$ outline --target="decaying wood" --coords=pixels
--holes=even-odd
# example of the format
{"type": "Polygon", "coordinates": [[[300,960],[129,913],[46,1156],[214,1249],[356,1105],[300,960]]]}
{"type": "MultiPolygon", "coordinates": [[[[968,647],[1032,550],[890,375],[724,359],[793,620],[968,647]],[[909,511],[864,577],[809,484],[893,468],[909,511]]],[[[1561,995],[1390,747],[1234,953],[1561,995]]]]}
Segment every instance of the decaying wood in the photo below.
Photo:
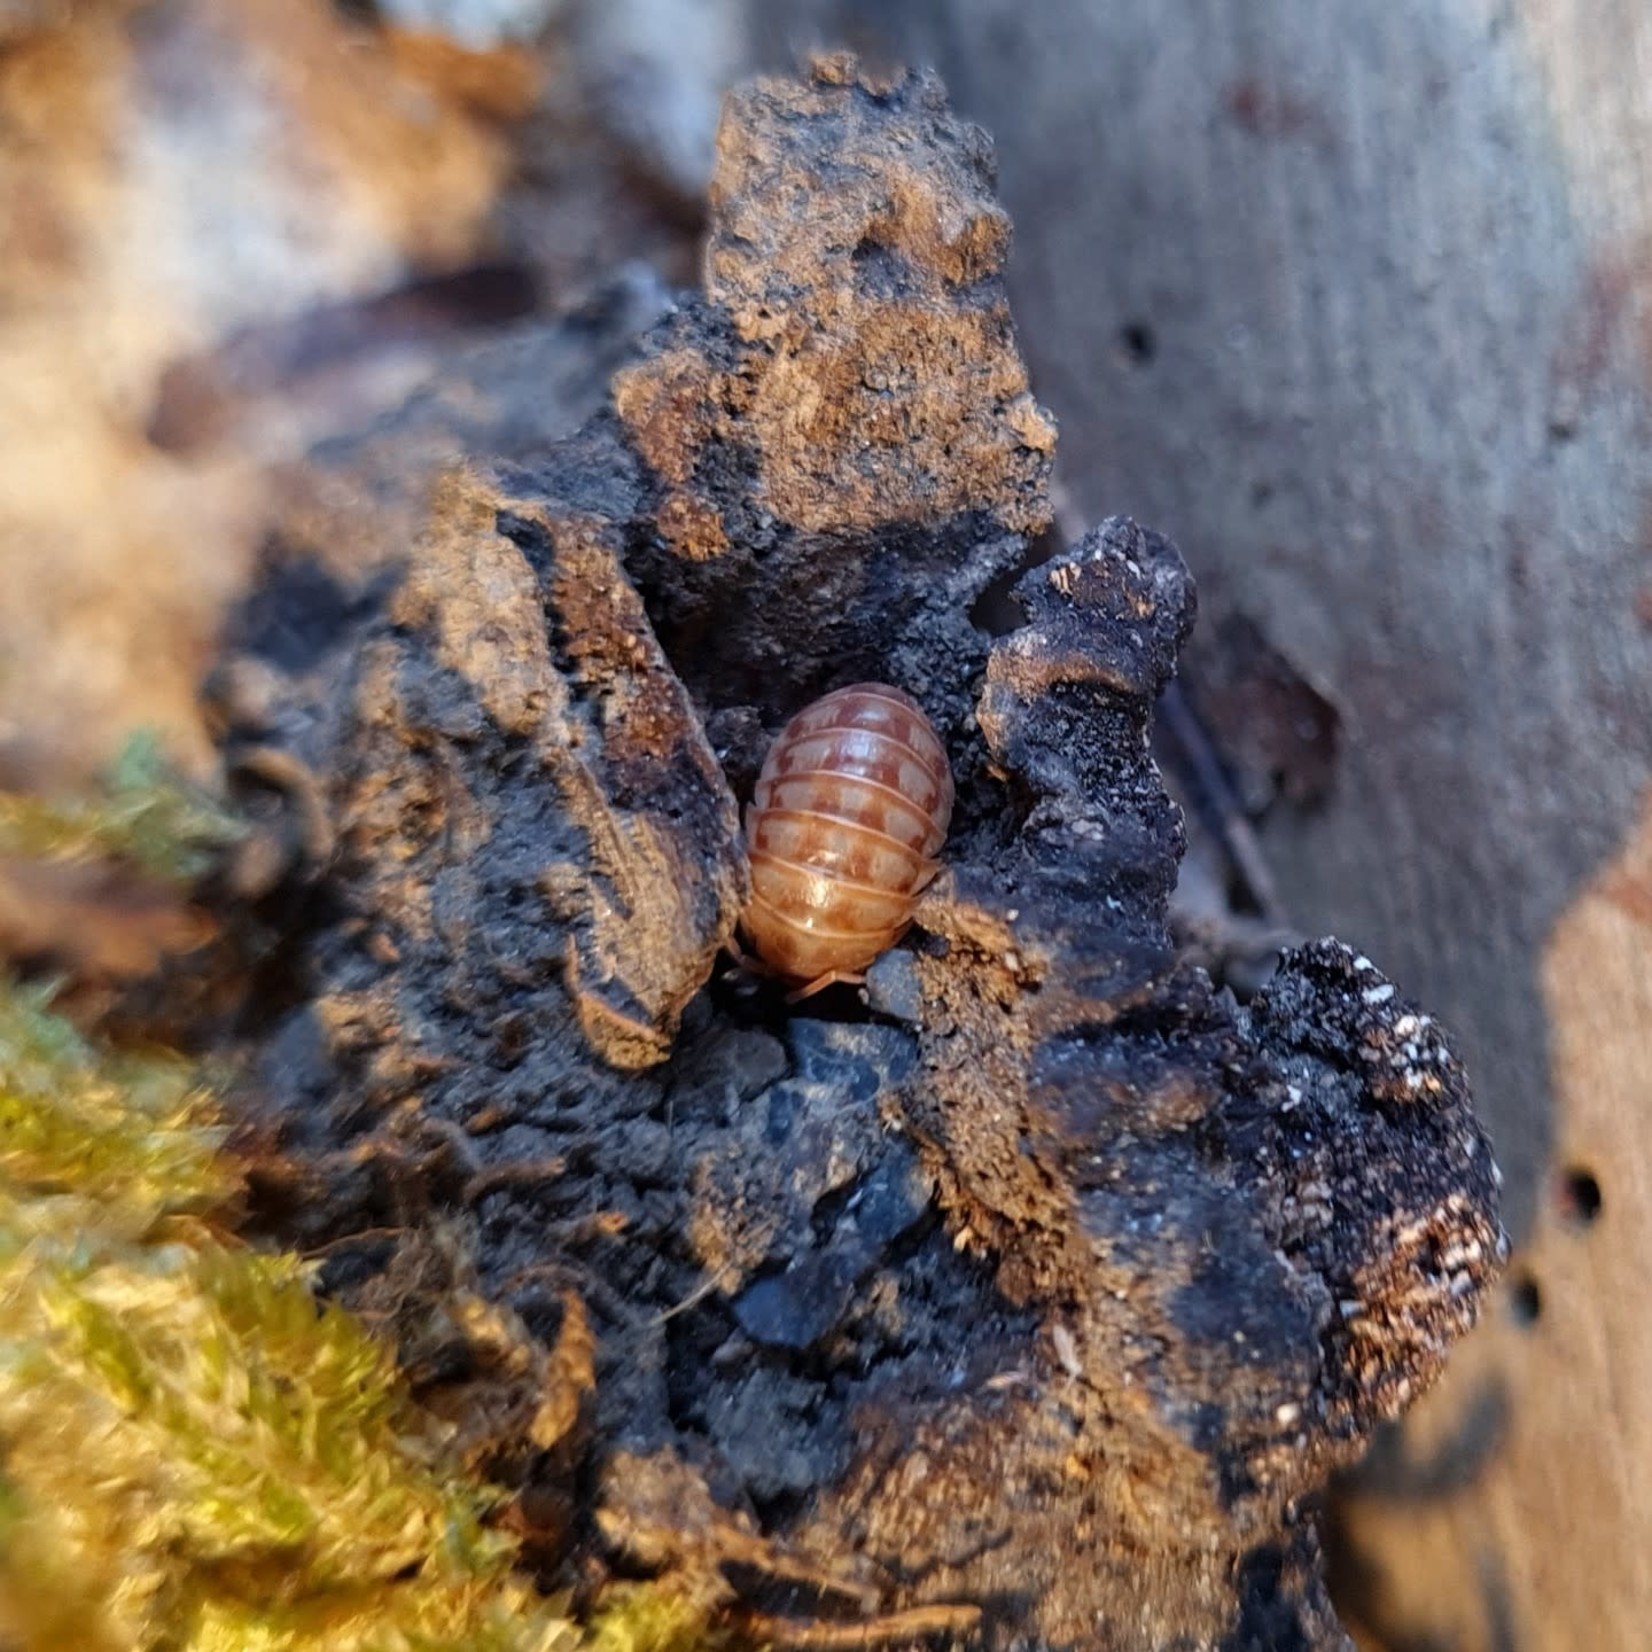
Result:
{"type": "Polygon", "coordinates": [[[1652,765],[1652,675],[1647,452],[1652,441],[1652,105],[1646,77],[1652,14],[1635,0],[1366,5],[1360,0],[1051,0],[916,0],[814,4],[763,10],[777,42],[805,11],[826,38],[852,27],[888,60],[936,63],[962,111],[993,129],[1018,238],[1011,283],[1036,390],[1062,423],[1061,471],[1085,511],[1129,510],[1174,534],[1200,582],[1203,613],[1187,665],[1195,690],[1208,681],[1209,645],[1237,615],[1286,656],[1341,712],[1343,744],[1323,802],[1274,805],[1260,831],[1290,922],[1356,939],[1454,1029],[1503,1165],[1518,1255],[1500,1308],[1352,1507],[1344,1580],[1375,1646],[1484,1652],[1643,1647],[1652,1615],[1652,1454],[1639,1415],[1652,1296],[1632,1267],[1652,1204],[1642,1000],[1652,965],[1646,934],[1602,893],[1641,836],[1652,765]],[[1601,1194],[1591,1225],[1569,1215],[1578,1174],[1601,1194]]]}
{"type": "MultiPolygon", "coordinates": [[[[283,743],[330,800],[338,846],[329,866],[306,861],[298,831],[289,876],[311,901],[285,935],[290,1013],[257,1036],[259,1124],[284,1165],[311,1163],[321,1184],[254,1176],[259,1218],[274,1233],[325,1253],[335,1289],[360,1297],[395,1261],[337,1249],[340,1232],[409,1222],[408,1168],[433,1214],[473,1204],[474,1293],[555,1348],[593,1338],[586,1422],[537,1458],[502,1436],[478,1454],[514,1473],[520,1523],[558,1509],[536,1546],[550,1575],[654,1572],[761,1634],[823,1648],[963,1631],[1098,1648],[1343,1646],[1304,1500],[1434,1380],[1503,1258],[1494,1165],[1441,1028],[1353,949],[1327,940],[1286,954],[1273,981],[1243,1008],[1177,955],[1165,922],[1184,832],[1149,753],[1149,720],[1193,622],[1192,581],[1168,539],[1115,517],[1015,585],[1025,623],[995,641],[971,625],[972,606],[1048,523],[1053,425],[1029,394],[1002,283],[1008,236],[984,135],[955,121],[933,76],[874,81],[832,58],[802,82],[761,82],[730,101],[714,183],[705,293],[668,314],[615,376],[610,404],[571,437],[451,468],[428,494],[394,472],[382,434],[351,464],[333,454],[330,529],[311,515],[273,551],[268,577],[334,616],[246,737],[283,743]],[[947,747],[959,790],[945,872],[919,904],[918,933],[871,972],[868,1000],[801,1005],[714,973],[746,889],[736,807],[768,735],[813,692],[872,674],[914,694],[947,747]],[[410,543],[369,521],[385,508],[420,527],[410,543]]],[[[293,640],[286,610],[254,600],[238,641],[268,665],[293,640]]]]}

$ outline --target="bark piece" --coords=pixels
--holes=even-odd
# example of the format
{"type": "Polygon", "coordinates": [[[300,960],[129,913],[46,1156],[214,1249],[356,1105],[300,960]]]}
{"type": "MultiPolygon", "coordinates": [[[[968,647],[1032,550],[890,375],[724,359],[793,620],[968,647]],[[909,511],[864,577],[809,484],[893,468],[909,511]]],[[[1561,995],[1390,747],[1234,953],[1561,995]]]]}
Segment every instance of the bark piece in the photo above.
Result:
{"type": "Polygon", "coordinates": [[[1001,1295],[1038,1317],[1021,1384],[982,1383],[880,1419],[826,1509],[886,1569],[924,1577],[925,1598],[1001,1600],[1011,1620],[1053,1642],[1126,1646],[1249,1644],[1340,1644],[1318,1579],[1314,1539],[1296,1524],[1299,1500],[1434,1377],[1503,1255],[1494,1171],[1458,1066],[1434,1025],[1349,948],[1325,941],[1285,954],[1275,980],[1242,1012],[1174,958],[1162,926],[1181,830],[1145,751],[1146,721],[1190,619],[1190,589],[1179,559],[1164,539],[1115,521],[1021,584],[1031,623],[993,650],[979,717],[991,755],[1021,794],[1021,834],[981,862],[966,844],[920,920],[950,945],[920,959],[922,1080],[906,1087],[900,1117],[921,1142],[951,1229],[987,1260],[1001,1295]]]}
{"type": "Polygon", "coordinates": [[[1178,957],[1164,925],[1184,832],[1149,754],[1149,718],[1192,622],[1192,583],[1168,540],[1117,518],[1019,585],[1027,623],[990,647],[968,607],[1047,517],[1048,430],[1027,400],[998,285],[1006,226],[987,195],[984,141],[949,118],[932,79],[873,85],[832,60],[804,87],[767,84],[732,101],[714,191],[708,300],[684,303],[616,376],[611,410],[514,466],[451,473],[384,616],[350,629],[305,681],[305,713],[276,712],[336,809],[340,849],[305,960],[316,990],[264,1048],[282,1151],[341,1163],[337,1203],[264,1201],[263,1218],[283,1234],[419,1220],[425,1206],[471,1210],[479,1288],[550,1342],[578,1296],[594,1337],[589,1459],[561,1483],[591,1517],[593,1568],[658,1574],[773,1639],[822,1645],[957,1629],[1097,1648],[1342,1645],[1301,1501],[1436,1372],[1502,1256],[1494,1171],[1458,1066],[1432,1023],[1338,942],[1300,948],[1244,1010],[1178,957]],[[870,673],[918,694],[950,745],[960,796],[947,863],[899,957],[873,970],[871,1021],[847,998],[792,1007],[759,985],[704,981],[742,893],[735,808],[704,728],[735,773],[750,773],[761,736],[814,689],[870,673]],[[902,441],[867,440],[866,374],[899,365],[887,408],[902,441]]]}
{"type": "Polygon", "coordinates": [[[682,688],[662,657],[619,561],[610,520],[524,498],[462,471],[448,479],[382,629],[364,642],[337,754],[343,770],[333,779],[360,932],[345,931],[350,953],[376,936],[384,962],[377,985],[356,990],[374,999],[376,1026],[354,1048],[358,1059],[446,1020],[460,1037],[481,1037],[483,1059],[505,1060],[520,1023],[553,1023],[569,1012],[589,1048],[617,1069],[651,1065],[668,1053],[679,1016],[730,931],[746,886],[733,802],[682,688]],[[504,1022],[480,1023],[478,1009],[511,998],[504,1022]]]}
{"type": "Polygon", "coordinates": [[[1048,522],[1047,486],[1055,425],[1033,399],[1014,338],[1003,277],[1010,224],[994,198],[991,144],[979,130],[954,120],[932,75],[868,85],[846,60],[829,59],[806,82],[761,81],[732,95],[721,127],[705,262],[705,308],[689,307],[640,362],[615,376],[613,406],[657,489],[651,534],[635,559],[670,652],[694,686],[736,691],[771,714],[833,680],[887,673],[892,652],[914,651],[913,673],[955,691],[980,653],[967,619],[970,602],[1048,522]],[[936,596],[950,596],[950,626],[936,596]]]}

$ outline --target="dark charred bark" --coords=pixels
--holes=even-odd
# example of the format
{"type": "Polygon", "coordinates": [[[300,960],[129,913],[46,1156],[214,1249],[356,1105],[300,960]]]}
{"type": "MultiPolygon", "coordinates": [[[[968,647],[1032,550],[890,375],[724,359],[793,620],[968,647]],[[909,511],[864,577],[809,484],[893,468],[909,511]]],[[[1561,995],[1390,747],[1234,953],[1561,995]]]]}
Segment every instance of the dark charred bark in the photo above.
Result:
{"type": "Polygon", "coordinates": [[[230,753],[281,751],[324,802],[328,831],[297,830],[264,922],[304,883],[307,919],[287,924],[294,1010],[261,1037],[259,1217],[286,1241],[327,1248],[334,1287],[393,1316],[426,1392],[590,1381],[582,1405],[492,1404],[476,1454],[521,1489],[517,1516],[551,1569],[669,1573],[769,1641],[838,1645],[946,1634],[1100,1648],[1341,1646],[1304,1500],[1437,1373],[1503,1255],[1494,1166],[1442,1032],[1362,958],[1331,940],[1288,953],[1265,991],[1243,1008],[1177,955],[1165,928],[1183,830],[1149,754],[1149,720],[1194,618],[1191,581],[1168,540],[1117,518],[1019,581],[1025,625],[995,642],[971,624],[972,607],[1046,526],[1053,425],[1029,395],[1001,281],[1008,240],[984,136],[952,119],[932,77],[874,86],[836,59],[803,84],[763,83],[731,101],[713,193],[705,293],[664,318],[617,372],[609,404],[572,437],[502,411],[509,438],[443,476],[426,510],[416,478],[446,451],[490,447],[474,425],[444,447],[424,408],[398,471],[396,427],[327,460],[270,564],[272,583],[337,593],[326,637],[295,654],[279,602],[252,608],[229,679],[264,685],[257,717],[226,705],[230,753]],[[736,804],[779,721],[818,691],[868,676],[915,693],[950,748],[960,797],[946,864],[910,938],[852,991],[788,1008],[775,990],[715,974],[745,891],[736,804]],[[415,1306],[457,1285],[475,1311],[433,1344],[415,1306]],[[437,1223],[465,1266],[410,1268],[437,1223]]]}

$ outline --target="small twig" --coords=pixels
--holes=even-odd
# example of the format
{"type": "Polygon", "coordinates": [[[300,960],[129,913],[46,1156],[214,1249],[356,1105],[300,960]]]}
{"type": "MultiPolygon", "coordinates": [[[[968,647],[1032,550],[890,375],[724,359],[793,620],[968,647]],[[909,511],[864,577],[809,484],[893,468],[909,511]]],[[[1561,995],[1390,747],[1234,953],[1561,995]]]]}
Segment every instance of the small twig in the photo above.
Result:
{"type": "Polygon", "coordinates": [[[306,1250],[302,1254],[304,1260],[309,1261],[321,1260],[338,1252],[359,1245],[383,1242],[387,1240],[397,1241],[405,1237],[407,1229],[395,1227],[377,1226],[342,1235],[306,1250]]]}
{"type": "Polygon", "coordinates": [[[609,1209],[546,1224],[540,1231],[548,1243],[564,1246],[583,1244],[595,1239],[611,1239],[623,1234],[629,1226],[630,1219],[623,1211],[609,1209]]]}
{"type": "Polygon", "coordinates": [[[497,1103],[489,1103],[465,1121],[463,1127],[468,1135],[481,1136],[518,1122],[520,1115],[516,1109],[497,1103]]]}
{"type": "Polygon", "coordinates": [[[672,1306],[662,1311],[651,1321],[646,1322],[649,1329],[662,1325],[679,1314],[688,1310],[720,1288],[723,1280],[731,1270],[730,1266],[725,1264],[687,1296],[672,1306]]]}
{"type": "Polygon", "coordinates": [[[973,1605],[938,1605],[913,1608],[868,1619],[847,1621],[805,1620],[762,1614],[749,1614],[742,1619],[743,1626],[756,1641],[801,1652],[850,1652],[941,1635],[969,1635],[979,1627],[981,1608],[973,1605]]]}
{"type": "Polygon", "coordinates": [[[469,1205],[492,1193],[510,1188],[529,1187],[559,1181],[567,1172],[567,1160],[560,1155],[539,1159],[505,1163],[482,1170],[467,1181],[463,1190],[463,1202],[469,1205]]]}
{"type": "Polygon", "coordinates": [[[1180,748],[1195,785],[1201,793],[1223,849],[1244,882],[1249,893],[1266,922],[1277,929],[1286,926],[1282,904],[1258,840],[1208,735],[1179,684],[1171,681],[1162,691],[1158,708],[1162,723],[1180,748]]]}

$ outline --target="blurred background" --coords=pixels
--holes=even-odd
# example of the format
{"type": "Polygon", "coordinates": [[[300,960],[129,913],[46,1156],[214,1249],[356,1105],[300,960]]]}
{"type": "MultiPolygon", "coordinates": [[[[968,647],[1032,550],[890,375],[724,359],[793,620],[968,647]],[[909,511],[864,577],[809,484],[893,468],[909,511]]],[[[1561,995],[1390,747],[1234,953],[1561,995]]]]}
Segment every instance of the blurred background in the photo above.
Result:
{"type": "MultiPolygon", "coordinates": [[[[933,63],[960,110],[992,131],[1016,236],[1011,295],[1039,397],[1059,418],[1065,520],[1128,512],[1174,536],[1200,580],[1201,620],[1169,729],[1173,757],[1217,773],[1181,896],[1189,935],[1334,932],[1359,946],[1452,1027],[1498,1146],[1516,1255],[1503,1293],[1447,1379],[1333,1502],[1338,1598],[1368,1647],[1403,1652],[1645,1647],[1652,1635],[1652,1130],[1652,13],[1636,0],[1042,0],[0,0],[0,786],[72,789],[145,725],[202,775],[213,753],[197,690],[271,525],[314,504],[328,443],[361,433],[479,347],[545,371],[543,427],[574,426],[601,401],[609,364],[595,349],[560,373],[526,346],[557,316],[623,341],[695,278],[701,205],[724,87],[818,46],[849,45],[876,64],[933,63]]],[[[0,875],[0,947],[15,948],[38,914],[0,875]]]]}

